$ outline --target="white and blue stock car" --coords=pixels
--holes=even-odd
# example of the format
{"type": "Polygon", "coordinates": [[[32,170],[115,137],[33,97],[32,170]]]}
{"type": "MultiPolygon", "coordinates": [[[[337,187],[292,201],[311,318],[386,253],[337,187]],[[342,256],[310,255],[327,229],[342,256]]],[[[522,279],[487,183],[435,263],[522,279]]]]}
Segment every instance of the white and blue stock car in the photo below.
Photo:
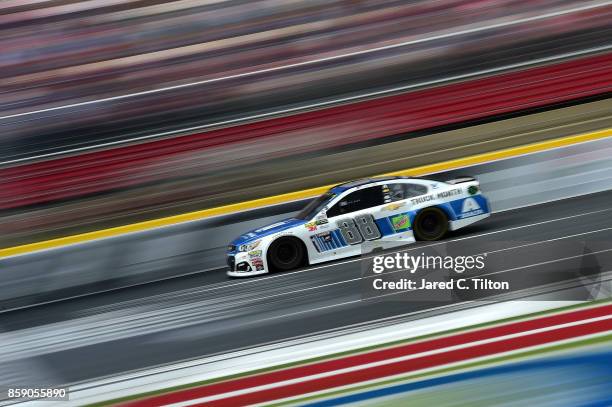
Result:
{"type": "Polygon", "coordinates": [[[411,243],[417,240],[431,241],[441,239],[450,230],[455,230],[488,217],[490,213],[488,201],[481,193],[478,181],[471,177],[463,177],[445,182],[403,177],[385,177],[359,180],[339,185],[313,200],[294,217],[243,234],[229,245],[227,254],[229,268],[228,275],[234,277],[252,276],[274,271],[285,271],[312,264],[362,254],[363,242],[384,243],[386,247],[411,243]]]}

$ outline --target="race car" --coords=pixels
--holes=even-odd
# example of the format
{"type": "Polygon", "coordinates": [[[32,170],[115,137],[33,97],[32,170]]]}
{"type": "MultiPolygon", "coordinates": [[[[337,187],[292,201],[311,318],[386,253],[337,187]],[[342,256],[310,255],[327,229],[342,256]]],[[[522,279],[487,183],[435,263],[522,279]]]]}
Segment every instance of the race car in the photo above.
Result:
{"type": "Polygon", "coordinates": [[[390,245],[405,245],[419,240],[430,241],[442,239],[449,230],[456,230],[488,217],[490,213],[489,203],[480,190],[480,183],[474,177],[462,177],[443,182],[419,178],[399,177],[380,177],[357,180],[335,186],[309,203],[296,216],[245,233],[230,243],[227,251],[228,275],[232,277],[243,277],[263,274],[273,271],[287,271],[305,266],[361,254],[380,243],[390,245]]]}

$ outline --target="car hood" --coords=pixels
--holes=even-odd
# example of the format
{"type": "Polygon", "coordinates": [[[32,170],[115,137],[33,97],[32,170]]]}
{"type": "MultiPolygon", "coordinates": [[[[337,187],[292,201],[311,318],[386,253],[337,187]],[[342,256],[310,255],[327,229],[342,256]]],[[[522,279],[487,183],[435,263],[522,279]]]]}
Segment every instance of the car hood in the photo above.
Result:
{"type": "Polygon", "coordinates": [[[251,242],[265,236],[289,229],[295,226],[301,225],[306,223],[306,221],[301,219],[289,218],[284,220],[267,225],[253,230],[243,234],[231,242],[230,244],[238,246],[239,245],[251,242]]]}

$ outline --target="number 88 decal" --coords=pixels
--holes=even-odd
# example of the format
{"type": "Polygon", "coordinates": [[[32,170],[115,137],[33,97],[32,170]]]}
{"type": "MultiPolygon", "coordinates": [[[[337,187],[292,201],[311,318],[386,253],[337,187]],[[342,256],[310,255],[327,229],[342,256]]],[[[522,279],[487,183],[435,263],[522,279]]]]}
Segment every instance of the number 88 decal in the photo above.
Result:
{"type": "Polygon", "coordinates": [[[369,214],[365,214],[354,217],[354,219],[350,218],[339,220],[336,222],[341,234],[347,243],[351,245],[359,244],[365,240],[375,240],[381,238],[381,234],[379,229],[374,220],[373,216],[369,214]]]}

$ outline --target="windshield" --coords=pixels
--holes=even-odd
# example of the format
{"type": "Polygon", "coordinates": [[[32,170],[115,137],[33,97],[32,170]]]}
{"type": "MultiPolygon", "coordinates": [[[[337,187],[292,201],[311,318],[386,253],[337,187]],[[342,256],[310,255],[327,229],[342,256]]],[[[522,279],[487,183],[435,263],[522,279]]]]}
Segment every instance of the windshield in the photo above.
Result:
{"type": "Polygon", "coordinates": [[[295,218],[305,220],[309,219],[321,210],[321,209],[336,195],[330,192],[327,192],[314,199],[303,209],[295,216],[295,218]]]}

